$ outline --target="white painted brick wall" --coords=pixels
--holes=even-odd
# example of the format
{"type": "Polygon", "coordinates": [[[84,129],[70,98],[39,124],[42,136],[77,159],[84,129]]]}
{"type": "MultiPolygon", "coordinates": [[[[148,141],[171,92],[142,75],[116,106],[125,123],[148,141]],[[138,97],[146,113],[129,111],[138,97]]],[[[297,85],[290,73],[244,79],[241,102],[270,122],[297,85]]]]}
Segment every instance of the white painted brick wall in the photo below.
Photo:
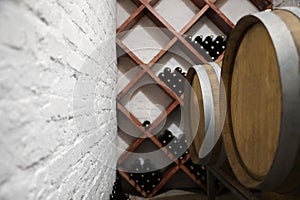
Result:
{"type": "Polygon", "coordinates": [[[115,176],[113,167],[116,163],[116,152],[113,147],[112,142],[116,134],[115,89],[116,82],[115,49],[114,37],[116,0],[0,0],[0,200],[16,200],[37,199],[43,200],[86,199],[95,199],[104,200],[109,198],[115,176]]]}

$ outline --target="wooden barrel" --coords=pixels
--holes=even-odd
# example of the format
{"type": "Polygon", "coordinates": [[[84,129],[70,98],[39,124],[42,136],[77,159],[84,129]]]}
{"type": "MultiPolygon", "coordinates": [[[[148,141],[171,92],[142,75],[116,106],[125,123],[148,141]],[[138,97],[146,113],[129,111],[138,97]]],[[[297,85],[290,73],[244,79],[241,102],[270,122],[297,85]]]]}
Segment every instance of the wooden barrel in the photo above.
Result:
{"type": "Polygon", "coordinates": [[[295,7],[289,7],[278,10],[262,12],[244,17],[239,21],[229,37],[222,67],[222,77],[227,95],[227,115],[223,135],[223,139],[228,160],[238,180],[244,185],[251,188],[256,188],[287,193],[300,191],[300,155],[299,151],[300,143],[300,67],[299,63],[300,39],[300,9],[295,7]]]}
{"type": "Polygon", "coordinates": [[[188,144],[190,144],[189,149],[192,161],[197,164],[206,165],[221,165],[225,159],[225,152],[220,138],[223,125],[221,118],[225,116],[225,112],[221,113],[220,110],[220,83],[221,69],[219,64],[215,63],[210,63],[206,65],[198,65],[188,69],[187,76],[187,83],[185,87],[184,110],[185,132],[188,144]]]}

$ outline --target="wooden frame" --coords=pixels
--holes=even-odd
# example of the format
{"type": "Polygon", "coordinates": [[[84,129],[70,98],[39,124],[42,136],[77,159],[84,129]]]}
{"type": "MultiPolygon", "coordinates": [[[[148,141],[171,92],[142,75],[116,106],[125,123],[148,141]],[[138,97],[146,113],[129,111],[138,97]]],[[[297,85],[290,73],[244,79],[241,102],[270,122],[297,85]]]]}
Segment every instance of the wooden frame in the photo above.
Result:
{"type": "MultiPolygon", "coordinates": [[[[228,35],[234,27],[234,25],[230,20],[215,4],[216,0],[191,0],[194,5],[198,7],[200,11],[194,15],[192,19],[178,32],[154,9],[155,4],[157,4],[159,0],[130,0],[138,7],[117,29],[116,33],[117,33],[116,43],[118,48],[122,49],[129,58],[133,60],[136,64],[142,68],[142,71],[135,76],[122,90],[117,96],[117,109],[123,114],[141,131],[159,148],[170,158],[173,159],[173,155],[167,150],[151,132],[179,105],[183,105],[184,94],[178,99],[176,95],[164,82],[159,79],[151,69],[166,53],[178,40],[182,44],[199,64],[203,63],[207,63],[206,59],[189,43],[185,40],[184,35],[201,17],[205,15],[223,32],[228,35]],[[151,125],[149,129],[143,128],[140,121],[120,103],[123,96],[127,94],[130,89],[147,73],[174,101],[167,107],[165,112],[158,116],[156,120],[151,125]],[[150,62],[146,64],[139,59],[121,40],[124,34],[122,33],[127,31],[134,27],[144,15],[152,20],[158,27],[163,27],[170,31],[169,35],[170,39],[166,46],[162,48],[158,54],[154,56],[150,62]]],[[[155,195],[170,179],[180,169],[186,173],[199,187],[206,191],[206,185],[193,174],[189,170],[184,164],[190,157],[188,154],[183,160],[174,160],[175,165],[171,167],[163,173],[163,179],[154,189],[149,195],[139,187],[134,181],[130,179],[129,174],[122,170],[122,163],[129,155],[132,152],[142,144],[145,139],[144,137],[135,140],[120,157],[118,161],[119,168],[119,172],[123,178],[137,190],[143,197],[151,197],[155,195]]],[[[268,9],[272,8],[272,0],[249,0],[260,10],[268,9]]],[[[217,62],[222,60],[223,54],[215,61],[217,62]]]]}

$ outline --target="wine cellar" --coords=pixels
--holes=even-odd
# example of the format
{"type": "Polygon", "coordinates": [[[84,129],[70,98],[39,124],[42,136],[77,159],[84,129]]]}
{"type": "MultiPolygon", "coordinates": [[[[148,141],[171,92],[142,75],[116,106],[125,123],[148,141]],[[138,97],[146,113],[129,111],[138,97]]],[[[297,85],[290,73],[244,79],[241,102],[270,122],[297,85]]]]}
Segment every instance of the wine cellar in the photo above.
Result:
{"type": "MultiPolygon", "coordinates": [[[[159,1],[141,1],[133,0],[132,2],[136,7],[132,8],[128,18],[118,25],[117,32],[118,66],[124,77],[131,70],[124,66],[129,64],[135,68],[139,68],[128,82],[124,83],[117,96],[118,123],[130,123],[142,137],[127,139],[128,147],[121,155],[118,162],[118,172],[122,178],[124,189],[135,195],[145,197],[153,197],[171,189],[193,189],[197,188],[207,194],[209,199],[213,199],[220,194],[230,191],[238,193],[238,197],[245,199],[259,199],[261,194],[260,190],[250,190],[242,186],[235,179],[229,164],[223,161],[223,167],[207,162],[202,165],[196,164],[199,159],[195,158],[198,153],[199,149],[187,148],[195,145],[187,142],[184,132],[190,128],[184,127],[181,133],[172,134],[170,123],[178,123],[178,118],[182,121],[183,110],[189,105],[189,101],[192,97],[187,97],[185,85],[187,81],[187,72],[189,67],[210,62],[218,63],[217,68],[221,67],[227,40],[235,25],[222,11],[218,2],[206,1],[195,1],[185,2],[188,6],[197,8],[190,20],[179,30],[176,24],[170,24],[161,10],[167,12],[169,7],[164,9],[159,7],[159,1]],[[165,104],[163,113],[151,119],[147,118],[134,110],[134,96],[140,92],[144,93],[149,99],[154,98],[162,92],[173,100],[170,104],[165,104]],[[169,42],[165,42],[154,54],[146,63],[138,44],[147,49],[147,45],[140,43],[139,37],[150,38],[142,31],[138,32],[139,28],[147,29],[150,23],[158,27],[169,42]],[[155,157],[153,161],[147,157],[147,150],[142,151],[143,148],[155,152],[155,146],[167,157],[159,159],[169,159],[174,161],[167,166],[157,171],[155,157]],[[214,28],[219,30],[209,34],[205,32],[201,35],[200,19],[204,17],[208,18],[208,23],[213,23],[214,28]],[[185,188],[180,187],[186,180],[179,181],[178,185],[174,183],[168,186],[169,182],[175,181],[177,176],[183,179],[180,171],[196,185],[190,185],[185,188]],[[169,67],[170,62],[165,64],[164,57],[186,60],[169,67]],[[136,46],[129,43],[130,34],[135,35],[136,46]],[[193,35],[189,31],[200,27],[200,31],[196,31],[199,35],[193,35]],[[142,156],[130,158],[131,153],[138,152],[142,156]],[[150,83],[154,87],[139,85],[143,81],[150,83]],[[125,107],[127,102],[131,102],[131,107],[125,107]],[[188,150],[195,151],[191,156],[188,150]],[[151,22],[144,22],[146,17],[151,22]],[[126,97],[128,93],[133,96],[126,97]],[[145,168],[147,172],[141,173],[145,168]]],[[[258,11],[272,9],[272,1],[249,1],[247,5],[251,4],[258,11]]],[[[147,104],[155,103],[163,105],[157,99],[164,101],[164,96],[151,100],[147,104]]],[[[148,34],[153,34],[153,38],[158,37],[156,31],[149,28],[148,34]]],[[[183,126],[190,126],[189,121],[196,120],[191,117],[183,126]]],[[[119,8],[125,9],[125,3],[121,0],[119,8]]],[[[123,138],[124,131],[120,128],[119,136],[123,138]]],[[[146,110],[148,105],[143,105],[146,110]]],[[[136,100],[136,104],[141,103],[136,100]]]]}
{"type": "Polygon", "coordinates": [[[24,0],[20,1],[0,0],[0,7],[0,174],[0,200],[194,200],[198,199],[219,200],[300,200],[300,0],[77,0],[24,0]]]}

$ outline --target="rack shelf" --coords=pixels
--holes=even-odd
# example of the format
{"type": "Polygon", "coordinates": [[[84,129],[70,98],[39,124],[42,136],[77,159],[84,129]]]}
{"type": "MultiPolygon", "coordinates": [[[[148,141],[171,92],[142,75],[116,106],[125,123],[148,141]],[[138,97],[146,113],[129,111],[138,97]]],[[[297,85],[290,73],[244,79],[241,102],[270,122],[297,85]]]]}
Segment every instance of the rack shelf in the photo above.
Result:
{"type": "MultiPolygon", "coordinates": [[[[162,81],[161,81],[151,69],[160,59],[162,59],[174,44],[179,42],[181,45],[183,50],[189,54],[194,62],[198,64],[207,63],[208,61],[183,37],[204,15],[210,19],[225,35],[228,35],[234,27],[234,23],[216,6],[216,0],[190,0],[199,10],[180,31],[176,31],[174,27],[163,17],[158,13],[154,6],[160,1],[158,0],[130,0],[136,5],[136,9],[117,29],[116,46],[120,49],[142,69],[117,95],[117,110],[127,118],[137,129],[143,133],[142,137],[136,139],[126,150],[120,157],[118,161],[120,175],[144,197],[152,197],[171,179],[178,170],[181,170],[189,176],[199,187],[205,191],[207,191],[206,184],[196,177],[184,164],[190,157],[188,154],[183,160],[175,160],[163,174],[163,177],[161,181],[153,190],[149,195],[144,191],[131,179],[126,171],[122,166],[123,161],[142,144],[146,138],[145,137],[149,138],[154,145],[161,149],[162,152],[171,159],[174,160],[174,155],[166,149],[152,133],[152,131],[160,125],[165,118],[171,114],[179,105],[183,105],[184,94],[178,98],[176,94],[162,81]],[[145,75],[149,75],[160,87],[163,91],[171,97],[173,102],[166,108],[166,111],[161,114],[156,118],[148,129],[144,128],[141,123],[121,102],[121,100],[145,75]],[[128,47],[122,42],[122,38],[126,35],[126,32],[135,27],[144,16],[147,16],[156,26],[164,28],[170,32],[165,33],[170,39],[168,43],[151,59],[149,63],[145,63],[128,47]]],[[[249,0],[260,10],[268,9],[272,7],[272,0],[249,0]]],[[[221,61],[224,58],[222,53],[215,62],[221,61]]]]}

